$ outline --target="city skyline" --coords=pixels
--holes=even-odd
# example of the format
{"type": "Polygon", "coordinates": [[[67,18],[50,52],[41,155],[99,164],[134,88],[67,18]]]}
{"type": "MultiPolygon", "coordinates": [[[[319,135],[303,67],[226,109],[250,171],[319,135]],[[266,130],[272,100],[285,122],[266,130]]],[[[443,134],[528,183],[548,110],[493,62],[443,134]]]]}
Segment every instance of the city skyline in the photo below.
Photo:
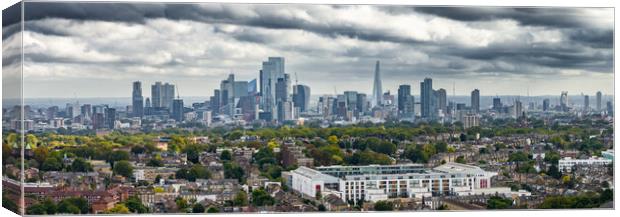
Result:
{"type": "MultiPolygon", "coordinates": [[[[554,95],[562,91],[593,95],[598,91],[613,93],[612,53],[613,17],[610,9],[576,8],[453,8],[375,6],[288,5],[284,6],[243,4],[239,5],[205,4],[180,5],[172,4],[109,4],[97,5],[73,3],[67,8],[61,3],[31,3],[27,9],[25,40],[27,47],[25,55],[25,97],[125,97],[132,87],[126,84],[138,80],[146,84],[162,81],[174,83],[183,96],[211,96],[221,80],[232,72],[241,80],[258,79],[262,61],[269,56],[281,56],[287,59],[285,71],[301,84],[311,87],[313,95],[354,90],[372,95],[375,61],[381,61],[382,90],[396,93],[400,84],[412,84],[412,94],[419,95],[418,83],[426,77],[435,78],[434,87],[446,89],[450,97],[454,85],[458,95],[468,95],[474,89],[480,89],[482,95],[554,95]],[[348,13],[360,13],[393,21],[388,25],[371,20],[346,18],[348,13]],[[105,29],[116,29],[120,34],[102,34],[105,29]],[[337,18],[327,17],[332,13],[342,14],[337,18]],[[76,11],[86,11],[93,15],[81,15],[76,11]],[[60,46],[49,46],[52,40],[60,46]],[[334,78],[324,83],[325,77],[334,78]],[[416,24],[415,31],[409,26],[416,24]]],[[[2,28],[9,30],[16,28],[7,22],[2,28]]],[[[16,40],[11,35],[5,40],[16,40]]]]}

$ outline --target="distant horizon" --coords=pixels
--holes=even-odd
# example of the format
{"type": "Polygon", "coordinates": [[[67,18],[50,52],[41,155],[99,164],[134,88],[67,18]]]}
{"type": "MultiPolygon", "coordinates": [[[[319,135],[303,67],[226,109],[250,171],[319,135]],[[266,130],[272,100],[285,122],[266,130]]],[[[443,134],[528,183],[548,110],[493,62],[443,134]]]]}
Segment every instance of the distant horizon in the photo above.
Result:
{"type": "MultiPolygon", "coordinates": [[[[73,103],[77,101],[81,104],[105,104],[120,108],[131,105],[131,97],[81,97],[75,98],[71,97],[55,98],[49,98],[42,97],[38,98],[24,98],[25,105],[36,106],[63,106],[69,103],[73,103]]],[[[552,105],[558,104],[560,96],[552,95],[521,96],[517,95],[498,95],[502,100],[503,103],[509,103],[516,98],[521,98],[521,102],[539,102],[537,104],[542,104],[542,99],[550,99],[552,105]]],[[[208,100],[210,96],[186,96],[180,98],[184,100],[186,107],[191,107],[191,103],[201,103],[208,100]]],[[[448,95],[446,100],[458,103],[464,103],[469,106],[470,104],[471,95],[455,95],[457,96],[448,95]]],[[[497,97],[494,95],[481,95],[481,107],[487,107],[492,105],[492,98],[497,97]]],[[[583,105],[583,99],[581,95],[568,95],[569,99],[569,104],[576,105],[583,105]]],[[[3,108],[11,107],[17,99],[9,99],[5,98],[3,101],[3,108]],[[9,106],[5,106],[4,103],[9,103],[9,106]]],[[[607,101],[612,101],[615,105],[613,95],[607,95],[603,93],[602,101],[603,107],[607,101]]],[[[310,100],[311,105],[315,106],[319,96],[323,96],[326,94],[312,94],[310,100]]],[[[596,101],[596,94],[590,96],[590,107],[595,107],[596,101]]],[[[414,95],[416,102],[420,102],[419,95],[414,95]]],[[[144,98],[148,97],[143,95],[144,98]]]]}

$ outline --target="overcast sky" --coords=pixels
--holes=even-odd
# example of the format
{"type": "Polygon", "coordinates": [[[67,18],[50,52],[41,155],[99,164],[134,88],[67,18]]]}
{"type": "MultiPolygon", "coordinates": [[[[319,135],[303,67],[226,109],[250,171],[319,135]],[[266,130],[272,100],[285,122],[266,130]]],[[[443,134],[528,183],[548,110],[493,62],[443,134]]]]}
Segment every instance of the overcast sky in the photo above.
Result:
{"type": "MultiPolygon", "coordinates": [[[[261,62],[272,56],[281,56],[286,58],[286,71],[293,79],[310,86],[313,94],[331,93],[355,90],[371,94],[375,61],[381,61],[383,88],[395,93],[399,84],[411,84],[414,95],[420,92],[419,82],[425,77],[434,78],[434,89],[445,88],[451,96],[454,82],[457,95],[467,95],[475,88],[480,89],[482,95],[526,95],[529,89],[530,95],[559,95],[564,90],[573,96],[581,93],[593,95],[597,90],[610,95],[613,91],[613,9],[593,8],[531,8],[366,6],[213,4],[31,3],[26,3],[25,60],[25,97],[131,97],[131,81],[142,80],[144,96],[150,96],[150,84],[156,81],[167,81],[178,85],[181,96],[210,96],[227,74],[233,72],[240,81],[258,78],[261,62]]],[[[3,24],[3,40],[15,40],[15,24],[5,20],[3,24]]]]}

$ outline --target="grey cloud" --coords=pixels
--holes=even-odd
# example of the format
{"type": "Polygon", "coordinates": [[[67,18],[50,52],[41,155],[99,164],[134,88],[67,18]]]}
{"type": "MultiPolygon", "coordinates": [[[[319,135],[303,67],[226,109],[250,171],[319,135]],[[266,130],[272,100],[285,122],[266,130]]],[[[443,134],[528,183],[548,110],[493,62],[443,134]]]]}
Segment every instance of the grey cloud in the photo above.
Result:
{"type": "MultiPolygon", "coordinates": [[[[162,32],[152,31],[140,37],[146,40],[160,39],[164,41],[152,41],[158,46],[118,46],[127,43],[138,43],[128,40],[107,44],[97,38],[83,37],[88,48],[104,54],[123,58],[90,62],[74,56],[69,58],[41,53],[32,53],[27,56],[33,63],[57,64],[67,68],[80,65],[85,74],[89,73],[112,72],[113,77],[134,75],[124,72],[143,69],[135,74],[153,77],[177,77],[181,75],[208,80],[213,87],[229,70],[241,71],[244,76],[257,76],[261,59],[270,56],[286,56],[288,73],[300,72],[301,78],[311,82],[322,82],[327,75],[335,82],[354,80],[360,82],[372,78],[372,69],[375,60],[382,60],[384,78],[412,84],[418,83],[415,79],[428,76],[472,81],[472,76],[480,77],[541,76],[558,76],[562,70],[573,70],[608,75],[612,73],[613,63],[613,26],[606,28],[593,28],[580,18],[578,9],[514,8],[422,8],[387,6],[376,6],[389,15],[412,14],[431,17],[445,17],[465,26],[470,22],[504,19],[516,20],[519,24],[515,33],[527,35],[528,31],[549,30],[558,30],[563,40],[555,43],[533,42],[529,39],[492,42],[488,44],[470,46],[450,41],[418,41],[393,32],[383,31],[375,26],[363,26],[340,22],[324,15],[332,10],[346,9],[350,6],[282,5],[219,4],[129,4],[73,3],[69,4],[51,3],[27,3],[27,30],[48,36],[74,37],[75,32],[45,27],[31,24],[38,21],[51,20],[45,18],[61,18],[80,21],[106,21],[145,25],[153,25],[151,18],[163,18],[177,25],[209,24],[200,35],[190,36],[193,43],[202,43],[194,37],[200,38],[212,31],[214,43],[225,43],[229,46],[190,48],[204,49],[204,54],[197,55],[171,51],[188,43],[175,43],[187,39],[185,35],[158,37],[162,32]],[[264,47],[258,52],[265,57],[248,59],[244,54],[239,57],[233,57],[236,51],[264,47]],[[149,63],[150,55],[162,50],[171,56],[159,62],[149,63]],[[316,43],[281,43],[310,36],[318,38],[316,43]],[[294,9],[300,9],[311,17],[320,18],[312,21],[295,16],[294,9]],[[301,31],[309,34],[292,34],[291,31],[301,31]],[[385,42],[392,46],[372,46],[385,42]],[[352,39],[345,42],[339,41],[342,37],[352,39]],[[531,25],[538,28],[523,28],[531,25]],[[235,27],[234,32],[226,28],[235,27]],[[239,48],[239,44],[248,46],[239,48]]],[[[457,30],[448,30],[449,37],[465,37],[467,33],[462,33],[457,30]]],[[[497,31],[495,25],[487,25],[484,30],[497,31]]],[[[379,20],[377,24],[384,22],[388,24],[391,20],[379,20]]],[[[471,38],[465,38],[464,42],[471,42],[471,38]]],[[[3,28],[10,32],[11,26],[3,28]]]]}
{"type": "Polygon", "coordinates": [[[486,21],[498,19],[510,19],[518,21],[521,25],[544,26],[564,28],[576,28],[591,27],[587,19],[580,16],[582,8],[543,7],[531,8],[487,7],[415,7],[413,10],[420,12],[439,16],[461,21],[486,21]]]}

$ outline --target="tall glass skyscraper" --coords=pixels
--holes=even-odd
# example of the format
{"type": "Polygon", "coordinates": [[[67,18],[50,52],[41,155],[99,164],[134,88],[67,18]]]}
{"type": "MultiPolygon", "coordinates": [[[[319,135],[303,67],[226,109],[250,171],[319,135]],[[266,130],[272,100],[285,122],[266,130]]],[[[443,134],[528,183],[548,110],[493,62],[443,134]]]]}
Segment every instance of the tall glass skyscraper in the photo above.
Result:
{"type": "Polygon", "coordinates": [[[480,112],[480,92],[478,89],[474,89],[471,93],[471,108],[473,112],[478,113],[480,112]]]}
{"type": "Polygon", "coordinates": [[[283,57],[269,57],[268,60],[262,63],[262,68],[260,71],[260,85],[261,101],[260,106],[267,112],[271,112],[275,105],[276,92],[275,88],[276,82],[280,79],[284,79],[285,70],[284,69],[285,61],[283,57]]]}
{"type": "Polygon", "coordinates": [[[309,87],[305,85],[295,85],[293,89],[293,97],[294,107],[298,107],[300,112],[305,112],[307,111],[309,107],[310,93],[310,87],[309,87]]]}
{"type": "Polygon", "coordinates": [[[157,82],[151,86],[151,95],[152,107],[161,107],[171,109],[172,107],[172,102],[174,98],[175,92],[175,88],[173,84],[169,84],[169,83],[162,84],[162,82],[157,82]]]}
{"type": "Polygon", "coordinates": [[[376,63],[375,70],[373,88],[373,104],[374,102],[375,106],[379,106],[382,105],[382,94],[383,96],[382,87],[382,83],[380,73],[380,63],[378,60],[376,63]]]}
{"type": "Polygon", "coordinates": [[[141,82],[139,81],[135,81],[134,83],[133,81],[132,101],[133,117],[142,117],[144,113],[144,106],[142,93],[141,82]]]}
{"type": "Polygon", "coordinates": [[[433,118],[434,116],[435,110],[435,106],[434,91],[432,87],[432,79],[430,78],[425,78],[423,82],[422,81],[420,86],[421,90],[421,100],[421,117],[426,118],[433,118]]]}

